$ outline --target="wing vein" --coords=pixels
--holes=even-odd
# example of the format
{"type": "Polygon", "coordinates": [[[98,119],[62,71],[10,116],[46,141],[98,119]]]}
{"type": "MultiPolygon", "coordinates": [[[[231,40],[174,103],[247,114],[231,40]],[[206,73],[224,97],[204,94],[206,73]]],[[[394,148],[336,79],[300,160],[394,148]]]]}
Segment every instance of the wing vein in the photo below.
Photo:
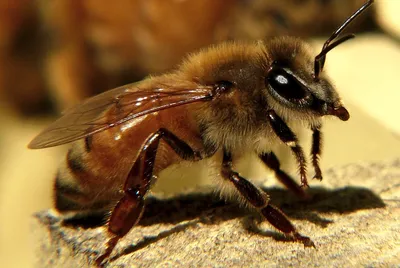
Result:
{"type": "Polygon", "coordinates": [[[185,87],[176,87],[165,85],[154,87],[149,83],[140,82],[137,84],[132,84],[114,89],[93,97],[84,102],[80,105],[70,109],[60,118],[34,138],[28,146],[30,148],[42,148],[55,146],[71,142],[122,124],[140,116],[175,107],[201,101],[207,101],[212,99],[212,87],[200,87],[192,85],[185,87]]]}

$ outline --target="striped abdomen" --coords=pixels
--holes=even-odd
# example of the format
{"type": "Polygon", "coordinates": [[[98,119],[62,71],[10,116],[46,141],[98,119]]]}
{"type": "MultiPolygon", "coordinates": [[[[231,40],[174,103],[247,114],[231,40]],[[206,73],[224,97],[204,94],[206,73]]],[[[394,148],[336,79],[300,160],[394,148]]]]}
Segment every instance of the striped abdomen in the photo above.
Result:
{"type": "MultiPolygon", "coordinates": [[[[162,127],[166,128],[197,150],[202,150],[202,141],[198,132],[196,123],[191,114],[186,107],[182,106],[143,116],[116,127],[95,134],[77,142],[70,148],[57,174],[55,185],[55,208],[61,212],[87,213],[89,212],[110,210],[113,206],[122,196],[124,182],[143,144],[147,137],[162,127]]],[[[165,142],[161,141],[157,154],[156,162],[154,170],[154,176],[170,165],[182,161],[165,142]]]]}

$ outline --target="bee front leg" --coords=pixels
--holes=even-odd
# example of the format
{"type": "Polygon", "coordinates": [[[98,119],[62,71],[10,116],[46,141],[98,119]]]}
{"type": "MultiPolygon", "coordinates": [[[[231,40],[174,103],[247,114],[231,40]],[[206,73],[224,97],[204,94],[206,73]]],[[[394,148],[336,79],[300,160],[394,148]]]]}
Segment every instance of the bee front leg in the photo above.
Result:
{"type": "Polygon", "coordinates": [[[321,170],[319,166],[319,159],[321,154],[322,140],[322,134],[320,130],[321,126],[317,126],[317,127],[312,128],[313,133],[312,136],[312,145],[311,152],[312,162],[315,172],[314,179],[322,180],[322,174],[321,170]]]}
{"type": "Polygon", "coordinates": [[[287,125],[273,110],[269,110],[267,116],[268,114],[268,119],[271,126],[275,133],[286,145],[290,147],[292,151],[295,156],[299,166],[299,170],[301,179],[301,187],[309,187],[307,179],[306,168],[306,159],[303,150],[299,144],[296,136],[287,125]]]}
{"type": "Polygon", "coordinates": [[[266,153],[259,155],[259,157],[263,162],[263,163],[275,172],[275,175],[278,180],[282,183],[290,190],[299,197],[302,198],[307,198],[308,196],[304,189],[299,186],[292,178],[292,177],[282,170],[280,168],[280,163],[276,155],[272,152],[268,153],[266,153]]]}
{"type": "Polygon", "coordinates": [[[190,146],[166,129],[163,128],[150,135],[145,142],[138,157],[130,171],[124,185],[124,195],[119,201],[113,210],[108,225],[108,230],[113,236],[107,243],[106,251],[100,256],[96,260],[97,265],[101,266],[110,255],[119,240],[128,233],[130,229],[138,223],[144,210],[144,198],[150,187],[153,174],[153,170],[160,139],[163,138],[170,147],[182,158],[186,160],[197,161],[202,159],[200,152],[192,150],[190,146]]]}
{"type": "Polygon", "coordinates": [[[221,172],[223,177],[227,179],[234,184],[235,187],[245,199],[248,202],[254,207],[258,209],[265,218],[276,228],[282,232],[293,237],[296,240],[302,242],[306,246],[315,246],[311,239],[298,233],[295,227],[289,220],[285,214],[277,208],[269,203],[270,200],[268,195],[260,189],[244,178],[242,177],[236,172],[232,170],[232,158],[230,153],[224,151],[223,159],[222,168],[221,172]]]}

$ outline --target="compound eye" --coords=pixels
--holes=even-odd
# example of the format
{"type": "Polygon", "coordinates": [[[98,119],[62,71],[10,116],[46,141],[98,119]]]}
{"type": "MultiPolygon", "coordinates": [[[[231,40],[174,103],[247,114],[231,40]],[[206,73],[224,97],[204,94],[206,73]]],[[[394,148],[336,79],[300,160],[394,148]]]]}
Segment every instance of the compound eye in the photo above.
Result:
{"type": "Polygon", "coordinates": [[[305,101],[310,95],[310,94],[306,86],[299,81],[292,75],[287,72],[282,68],[274,67],[269,71],[266,79],[268,84],[275,93],[285,100],[296,103],[305,101]]]}
{"type": "Polygon", "coordinates": [[[309,94],[306,86],[301,83],[292,75],[288,73],[282,68],[272,68],[268,73],[267,79],[268,83],[277,94],[289,101],[297,101],[306,98],[309,94]]]}

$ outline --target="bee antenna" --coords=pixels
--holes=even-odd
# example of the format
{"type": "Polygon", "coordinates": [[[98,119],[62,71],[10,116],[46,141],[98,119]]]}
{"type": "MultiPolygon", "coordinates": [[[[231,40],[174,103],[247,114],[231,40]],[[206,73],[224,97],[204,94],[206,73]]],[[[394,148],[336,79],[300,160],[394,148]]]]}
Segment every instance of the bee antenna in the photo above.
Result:
{"type": "Polygon", "coordinates": [[[355,34],[349,34],[342,37],[332,43],[331,42],[335,40],[338,36],[354,19],[370,6],[371,6],[374,0],[369,0],[348,18],[346,20],[340,27],[335,30],[332,34],[325,42],[320,53],[315,57],[314,64],[314,80],[318,80],[319,75],[323,69],[326,58],[326,54],[331,50],[342,43],[346,41],[355,37],[355,34]]]}

